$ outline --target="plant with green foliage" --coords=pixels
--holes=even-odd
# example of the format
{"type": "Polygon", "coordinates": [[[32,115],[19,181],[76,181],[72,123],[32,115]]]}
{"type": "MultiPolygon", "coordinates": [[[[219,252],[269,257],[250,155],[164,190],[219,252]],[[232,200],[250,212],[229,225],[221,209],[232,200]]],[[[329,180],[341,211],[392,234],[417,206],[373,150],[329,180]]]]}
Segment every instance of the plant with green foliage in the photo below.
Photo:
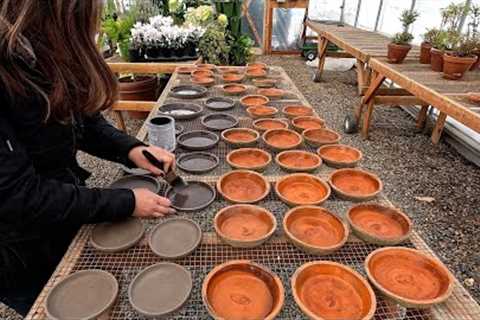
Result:
{"type": "Polygon", "coordinates": [[[442,18],[441,29],[444,29],[450,32],[458,32],[464,15],[467,15],[470,11],[470,7],[466,2],[462,2],[457,4],[453,3],[450,4],[446,7],[441,9],[441,14],[442,18]]]}
{"type": "Polygon", "coordinates": [[[252,54],[251,50],[255,42],[250,37],[243,35],[238,38],[230,37],[229,46],[230,44],[229,63],[232,65],[240,66],[245,65],[251,60],[252,54]]]}
{"type": "Polygon", "coordinates": [[[195,26],[205,27],[213,22],[215,17],[213,9],[211,5],[203,5],[205,6],[200,6],[196,8],[189,8],[186,13],[185,18],[185,23],[195,26]]]}
{"type": "Polygon", "coordinates": [[[200,40],[198,48],[200,54],[203,58],[206,63],[218,65],[228,65],[229,59],[230,47],[227,40],[226,30],[224,26],[218,22],[214,22],[209,25],[200,40]]]}
{"type": "Polygon", "coordinates": [[[128,57],[128,51],[130,44],[131,29],[135,23],[135,16],[132,14],[128,14],[117,18],[113,17],[105,19],[102,24],[102,31],[108,38],[112,43],[113,46],[118,48],[120,52],[120,55],[124,58],[128,57]]]}
{"type": "Polygon", "coordinates": [[[477,37],[479,31],[478,29],[480,25],[480,5],[471,5],[470,9],[470,13],[469,18],[470,16],[470,21],[468,25],[468,35],[473,37],[477,37]]]}
{"type": "Polygon", "coordinates": [[[401,15],[400,19],[399,19],[402,23],[402,25],[403,31],[395,34],[392,40],[392,43],[399,45],[409,45],[413,39],[415,37],[408,31],[410,26],[416,21],[420,14],[416,11],[408,10],[404,10],[401,15]]]}

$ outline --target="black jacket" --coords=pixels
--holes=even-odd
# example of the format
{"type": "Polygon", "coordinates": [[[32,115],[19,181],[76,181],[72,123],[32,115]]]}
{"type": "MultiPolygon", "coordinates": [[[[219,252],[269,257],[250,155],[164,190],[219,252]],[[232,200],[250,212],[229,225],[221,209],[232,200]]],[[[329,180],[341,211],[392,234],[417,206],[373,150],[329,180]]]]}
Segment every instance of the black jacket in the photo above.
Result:
{"type": "Polygon", "coordinates": [[[7,286],[9,282],[17,282],[19,277],[27,280],[31,273],[38,269],[48,273],[57,262],[78,227],[83,224],[122,219],[132,214],[135,206],[133,191],[90,188],[84,187],[84,181],[90,174],[78,166],[76,159],[77,149],[99,157],[128,165],[128,151],[142,143],[111,126],[100,114],[90,117],[75,116],[73,123],[43,122],[45,111],[43,100],[33,94],[31,99],[11,101],[0,88],[0,287],[7,286]]]}

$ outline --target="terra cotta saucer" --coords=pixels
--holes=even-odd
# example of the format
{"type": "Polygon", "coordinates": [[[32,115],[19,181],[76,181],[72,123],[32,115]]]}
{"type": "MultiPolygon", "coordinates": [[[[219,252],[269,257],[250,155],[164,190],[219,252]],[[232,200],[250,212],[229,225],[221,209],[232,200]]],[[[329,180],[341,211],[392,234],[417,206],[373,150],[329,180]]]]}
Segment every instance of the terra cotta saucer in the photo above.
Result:
{"type": "Polygon", "coordinates": [[[225,94],[232,95],[239,95],[244,93],[247,91],[247,87],[245,85],[239,84],[227,84],[222,87],[222,88],[225,93],[225,94]]]}
{"type": "Polygon", "coordinates": [[[369,254],[365,262],[365,267],[369,279],[378,290],[391,299],[408,308],[426,308],[444,301],[449,297],[452,292],[454,284],[453,277],[446,267],[438,260],[424,254],[417,250],[403,247],[384,247],[376,250],[369,254]]]}
{"type": "Polygon", "coordinates": [[[313,175],[301,173],[295,173],[283,177],[275,183],[275,190],[280,199],[290,206],[309,205],[318,205],[327,200],[331,193],[330,188],[327,183],[322,180],[318,177],[313,175]]]}
{"type": "Polygon", "coordinates": [[[375,294],[368,282],[358,273],[352,269],[339,263],[327,261],[316,261],[307,263],[298,268],[291,279],[291,283],[294,299],[297,304],[300,308],[309,318],[314,320],[337,319],[368,320],[373,318],[377,306],[375,294]]]}
{"type": "Polygon", "coordinates": [[[353,201],[363,201],[373,199],[376,195],[382,191],[383,184],[377,176],[364,170],[346,168],[344,169],[338,169],[331,174],[329,178],[329,182],[338,197],[353,201]]]}
{"type": "Polygon", "coordinates": [[[252,146],[256,144],[260,137],[260,134],[254,130],[246,128],[233,128],[223,131],[221,134],[222,139],[234,147],[243,147],[252,146]]]}
{"type": "Polygon", "coordinates": [[[287,129],[273,129],[265,132],[262,137],[265,143],[271,148],[277,151],[287,150],[296,148],[301,145],[303,140],[301,135],[294,131],[287,129]]]}
{"type": "Polygon", "coordinates": [[[301,133],[305,130],[310,129],[316,129],[323,128],[325,125],[325,121],[322,119],[318,117],[314,116],[301,116],[294,118],[292,121],[292,125],[296,131],[301,133]]]}
{"type": "Polygon", "coordinates": [[[257,94],[266,96],[266,97],[274,99],[279,99],[286,95],[286,91],[281,89],[271,88],[266,88],[262,89],[258,89],[257,91],[257,94]]]}
{"type": "Polygon", "coordinates": [[[192,71],[191,76],[192,74],[192,78],[212,78],[214,77],[214,73],[211,71],[204,69],[198,69],[194,71],[192,71]]]}
{"type": "Polygon", "coordinates": [[[261,119],[256,120],[253,122],[253,126],[257,131],[262,132],[273,129],[288,129],[288,120],[275,119],[269,118],[263,118],[261,119]]]}
{"type": "Polygon", "coordinates": [[[302,105],[288,105],[290,106],[285,106],[282,110],[283,114],[287,117],[290,118],[294,118],[300,116],[312,116],[313,114],[313,110],[311,107],[302,105]]]}
{"type": "Polygon", "coordinates": [[[327,255],[341,248],[346,242],[348,238],[349,232],[348,226],[339,218],[332,213],[325,209],[317,206],[300,206],[288,211],[283,220],[283,227],[287,236],[296,246],[310,254],[327,255]]]}
{"type": "Polygon", "coordinates": [[[255,203],[265,198],[269,194],[271,186],[269,182],[260,174],[256,172],[247,170],[235,170],[223,175],[217,182],[217,191],[227,200],[234,203],[255,203]]]}
{"type": "Polygon", "coordinates": [[[321,166],[322,162],[321,158],[315,154],[308,152],[300,150],[288,150],[280,153],[275,157],[276,162],[280,167],[286,171],[291,172],[310,172],[314,171],[321,166]]]}
{"type": "Polygon", "coordinates": [[[247,260],[233,260],[225,263],[216,267],[208,274],[203,283],[202,290],[202,296],[204,304],[212,317],[217,320],[223,319],[236,320],[272,320],[279,314],[284,302],[284,298],[285,292],[280,278],[269,270],[262,266],[247,260]]]}
{"type": "Polygon", "coordinates": [[[339,134],[334,131],[327,128],[319,128],[315,129],[310,129],[304,130],[302,134],[304,139],[310,145],[315,147],[319,147],[328,144],[336,144],[342,138],[339,134]]]}
{"type": "Polygon", "coordinates": [[[267,104],[270,101],[268,97],[263,96],[259,95],[248,95],[239,100],[241,104],[241,105],[245,107],[245,108],[258,106],[267,104]]]}
{"type": "Polygon", "coordinates": [[[222,74],[222,80],[226,83],[239,83],[243,81],[244,77],[244,75],[243,74],[233,73],[226,73],[222,74]]]}
{"type": "Polygon", "coordinates": [[[226,159],[230,166],[236,169],[242,169],[258,171],[263,171],[270,163],[272,159],[271,154],[263,150],[256,148],[242,148],[232,151],[227,155],[226,159]]]}
{"type": "Polygon", "coordinates": [[[224,208],[217,213],[214,220],[215,229],[220,238],[229,245],[240,248],[249,248],[258,246],[267,240],[275,231],[277,223],[275,218],[272,213],[262,207],[244,204],[229,206],[224,208]]]}
{"type": "Polygon", "coordinates": [[[342,168],[355,167],[362,158],[363,156],[361,151],[357,149],[347,145],[337,144],[331,145],[325,145],[319,148],[317,152],[326,164],[331,167],[336,168],[342,168]]]}
{"type": "Polygon", "coordinates": [[[355,235],[367,242],[380,245],[396,245],[406,240],[410,235],[412,223],[406,214],[394,208],[375,204],[359,204],[349,209],[347,215],[347,219],[355,235]]]}
{"type": "Polygon", "coordinates": [[[246,110],[250,117],[254,119],[273,117],[279,112],[276,108],[268,106],[253,106],[255,107],[250,107],[246,110]]]}

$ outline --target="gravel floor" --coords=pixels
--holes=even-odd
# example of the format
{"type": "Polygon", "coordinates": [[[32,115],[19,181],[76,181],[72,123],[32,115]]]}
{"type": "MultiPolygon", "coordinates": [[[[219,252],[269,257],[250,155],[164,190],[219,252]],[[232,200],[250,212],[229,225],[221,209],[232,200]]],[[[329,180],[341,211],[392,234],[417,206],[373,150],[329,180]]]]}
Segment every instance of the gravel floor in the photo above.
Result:
{"type": "MultiPolygon", "coordinates": [[[[357,134],[343,136],[342,142],[361,149],[364,154],[363,167],[377,173],[384,182],[384,191],[393,203],[404,211],[413,219],[416,229],[431,247],[455,274],[479,303],[480,301],[480,243],[478,233],[480,229],[480,169],[467,161],[451,147],[442,141],[436,147],[431,143],[429,133],[416,133],[413,119],[403,111],[397,108],[376,109],[369,141],[365,141],[357,134]],[[416,197],[431,197],[435,199],[432,203],[417,200],[416,197]]],[[[311,78],[313,69],[308,68],[300,58],[292,57],[261,57],[260,60],[269,64],[283,66],[307,99],[334,130],[342,132],[344,116],[360,101],[356,93],[355,72],[324,72],[323,83],[312,83],[311,78]]],[[[82,154],[78,156],[81,164],[94,174],[89,180],[91,186],[106,186],[110,181],[110,176],[117,167],[113,164],[82,154]]],[[[6,308],[0,307],[0,319],[22,319],[6,308]]],[[[129,133],[135,134],[140,125],[140,121],[127,121],[129,133]]]]}

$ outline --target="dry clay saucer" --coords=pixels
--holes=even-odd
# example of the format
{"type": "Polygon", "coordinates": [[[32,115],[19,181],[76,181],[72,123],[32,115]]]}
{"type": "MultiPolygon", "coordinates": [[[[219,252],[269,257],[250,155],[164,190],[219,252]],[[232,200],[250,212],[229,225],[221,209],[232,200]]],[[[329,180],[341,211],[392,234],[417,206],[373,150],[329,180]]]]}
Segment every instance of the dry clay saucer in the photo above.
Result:
{"type": "Polygon", "coordinates": [[[109,222],[98,224],[92,229],[90,240],[91,245],[98,250],[106,252],[116,252],[128,249],[133,246],[142,238],[145,229],[143,223],[138,219],[130,218],[120,222],[111,223],[109,222]]]}
{"type": "Polygon", "coordinates": [[[166,259],[177,259],[188,255],[195,250],[200,243],[202,238],[202,232],[199,226],[192,220],[178,217],[165,220],[153,228],[149,237],[149,246],[154,253],[159,256],[166,259]]]}
{"type": "Polygon", "coordinates": [[[172,207],[178,210],[183,211],[196,211],[201,210],[207,207],[214,201],[216,196],[216,192],[214,188],[208,184],[204,182],[198,181],[188,181],[188,186],[179,192],[174,192],[173,188],[169,188],[166,192],[166,196],[172,203],[172,207]]]}
{"type": "Polygon", "coordinates": [[[208,131],[198,130],[193,131],[189,131],[182,134],[177,137],[177,143],[183,148],[190,150],[205,150],[213,148],[219,141],[219,137],[214,133],[208,131]]]}
{"type": "Polygon", "coordinates": [[[203,125],[208,129],[216,131],[221,131],[235,127],[238,125],[238,120],[233,116],[229,114],[223,113],[214,113],[203,117],[201,121],[202,125],[203,125]]]}
{"type": "Polygon", "coordinates": [[[190,272],[178,264],[163,262],[146,268],[137,275],[130,284],[128,291],[129,300],[134,309],[141,314],[148,317],[161,317],[170,316],[181,308],[187,301],[190,295],[193,284],[192,278],[190,272]]]}
{"type": "Polygon", "coordinates": [[[113,304],[117,296],[119,288],[118,283],[114,276],[105,271],[99,270],[83,270],[70,275],[53,287],[46,299],[45,308],[48,319],[56,320],[73,319],[96,319],[106,314],[108,310],[113,304]]]}
{"type": "Polygon", "coordinates": [[[145,188],[157,194],[160,190],[160,185],[158,181],[154,178],[150,176],[146,175],[128,175],[123,177],[122,177],[115,181],[110,185],[110,188],[115,189],[126,189],[145,188]]]}

